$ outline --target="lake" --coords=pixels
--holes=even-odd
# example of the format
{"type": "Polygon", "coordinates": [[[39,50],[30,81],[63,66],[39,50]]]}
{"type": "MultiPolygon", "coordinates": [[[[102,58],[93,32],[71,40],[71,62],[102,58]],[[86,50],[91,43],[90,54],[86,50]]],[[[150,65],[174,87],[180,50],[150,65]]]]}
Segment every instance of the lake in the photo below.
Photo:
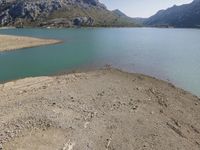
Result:
{"type": "Polygon", "coordinates": [[[8,29],[0,30],[0,34],[5,34],[29,36],[44,38],[53,38],[65,41],[61,44],[23,49],[15,51],[5,52],[0,52],[0,82],[33,76],[51,75],[60,72],[66,72],[79,69],[83,70],[94,69],[104,66],[108,64],[126,71],[131,72],[141,73],[159,78],[160,79],[167,80],[186,90],[190,91],[200,97],[200,30],[196,29],[169,29],[147,28],[91,28],[69,29],[25,29],[8,29]]]}

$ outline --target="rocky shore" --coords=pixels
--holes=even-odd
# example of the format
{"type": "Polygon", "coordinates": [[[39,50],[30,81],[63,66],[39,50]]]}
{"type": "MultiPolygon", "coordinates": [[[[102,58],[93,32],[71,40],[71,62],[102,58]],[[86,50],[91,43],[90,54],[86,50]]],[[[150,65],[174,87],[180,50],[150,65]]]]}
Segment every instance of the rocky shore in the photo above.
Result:
{"type": "Polygon", "coordinates": [[[21,150],[23,149],[36,150],[78,150],[82,149],[109,150],[131,150],[135,149],[140,150],[186,150],[190,149],[195,150],[200,150],[200,99],[187,92],[177,88],[173,85],[144,75],[127,73],[114,69],[103,69],[101,70],[50,77],[40,77],[30,78],[9,82],[4,84],[0,84],[0,149],[10,150],[16,149],[21,150]]]}
{"type": "Polygon", "coordinates": [[[39,46],[43,45],[54,44],[60,43],[62,41],[51,39],[43,39],[28,37],[17,36],[5,35],[0,35],[0,52],[3,51],[7,51],[19,49],[24,48],[39,46]]]}

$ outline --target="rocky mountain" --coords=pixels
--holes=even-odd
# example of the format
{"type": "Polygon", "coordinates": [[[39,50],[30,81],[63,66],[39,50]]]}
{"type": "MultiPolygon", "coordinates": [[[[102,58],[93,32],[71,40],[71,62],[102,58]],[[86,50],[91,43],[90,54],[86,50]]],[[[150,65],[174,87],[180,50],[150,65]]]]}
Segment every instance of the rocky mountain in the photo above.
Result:
{"type": "Polygon", "coordinates": [[[14,25],[19,27],[22,26],[40,26],[44,27],[48,26],[59,27],[82,26],[135,26],[134,22],[131,22],[127,19],[125,19],[111,11],[107,10],[106,6],[97,0],[0,0],[0,25],[3,26],[14,25]]]}
{"type": "Polygon", "coordinates": [[[165,10],[161,10],[157,13],[151,17],[147,19],[144,23],[146,25],[151,26],[155,26],[174,27],[184,27],[189,28],[196,27],[200,27],[200,0],[194,0],[193,2],[189,4],[185,4],[180,6],[174,6],[165,10]]]}

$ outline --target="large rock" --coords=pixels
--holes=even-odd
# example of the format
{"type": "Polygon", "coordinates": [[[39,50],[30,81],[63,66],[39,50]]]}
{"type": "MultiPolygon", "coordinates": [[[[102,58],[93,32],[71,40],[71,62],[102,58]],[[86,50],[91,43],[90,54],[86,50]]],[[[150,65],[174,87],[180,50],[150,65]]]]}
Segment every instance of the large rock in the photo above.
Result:
{"type": "Polygon", "coordinates": [[[78,17],[73,19],[73,24],[76,26],[81,26],[85,25],[86,27],[86,25],[91,26],[93,25],[94,21],[91,17],[87,18],[89,17],[78,17]]]}

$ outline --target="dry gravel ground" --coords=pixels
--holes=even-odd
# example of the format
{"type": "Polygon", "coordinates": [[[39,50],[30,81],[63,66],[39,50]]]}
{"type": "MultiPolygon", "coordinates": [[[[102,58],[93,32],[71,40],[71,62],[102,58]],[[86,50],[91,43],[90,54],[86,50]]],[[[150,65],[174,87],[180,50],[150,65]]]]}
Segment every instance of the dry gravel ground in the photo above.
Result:
{"type": "Polygon", "coordinates": [[[38,46],[52,44],[60,43],[62,41],[50,39],[43,39],[28,37],[16,36],[4,35],[0,35],[0,52],[3,51],[7,51],[14,50],[22,48],[25,48],[38,46]]]}
{"type": "Polygon", "coordinates": [[[101,70],[50,77],[43,77],[29,78],[11,82],[0,85],[0,149],[7,150],[200,150],[200,99],[194,96],[189,93],[175,87],[171,84],[149,77],[143,75],[126,73],[115,69],[103,69],[101,70]]]}

